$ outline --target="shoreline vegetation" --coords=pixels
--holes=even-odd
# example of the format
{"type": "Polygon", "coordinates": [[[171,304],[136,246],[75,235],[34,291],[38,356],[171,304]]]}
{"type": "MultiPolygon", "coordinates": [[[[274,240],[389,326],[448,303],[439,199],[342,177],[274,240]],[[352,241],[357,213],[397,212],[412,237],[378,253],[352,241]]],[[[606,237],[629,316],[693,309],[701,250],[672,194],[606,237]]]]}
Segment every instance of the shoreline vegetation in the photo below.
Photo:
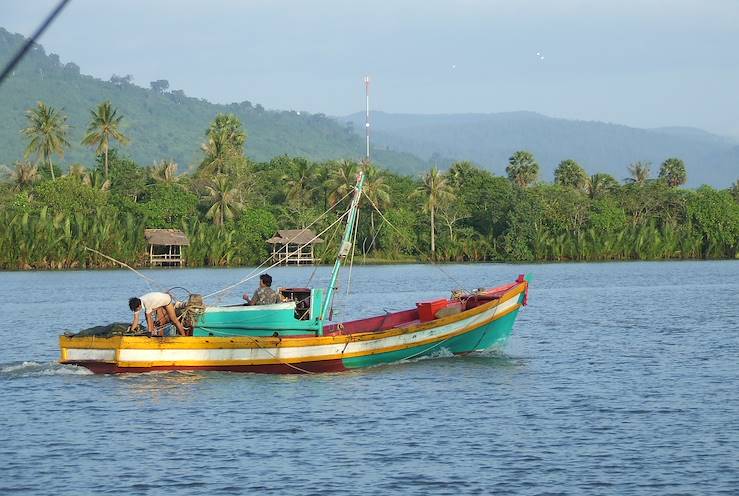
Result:
{"type": "MultiPolygon", "coordinates": [[[[579,163],[564,159],[556,169],[553,183],[540,182],[538,162],[530,151],[517,151],[509,158],[505,176],[497,176],[467,161],[456,162],[445,172],[435,167],[419,177],[404,176],[367,164],[346,160],[316,162],[284,155],[263,163],[247,158],[247,134],[241,121],[233,114],[218,114],[206,129],[201,146],[202,160],[191,174],[178,174],[178,164],[165,158],[143,168],[120,151],[131,142],[123,131],[124,115],[107,100],[90,110],[90,122],[81,144],[93,148],[98,158],[94,164],[71,164],[64,172],[57,165],[69,147],[69,128],[64,112],[40,103],[26,112],[27,126],[20,131],[28,143],[24,154],[12,167],[0,165],[0,270],[109,268],[118,266],[89,251],[86,246],[135,267],[147,266],[144,228],[172,228],[184,230],[192,244],[184,251],[188,267],[257,265],[269,256],[267,241],[279,229],[303,228],[332,207],[336,207],[311,228],[320,233],[338,218],[360,167],[366,173],[366,198],[362,200],[354,263],[455,262],[522,262],[701,259],[734,259],[739,257],[739,180],[721,191],[705,185],[694,190],[682,188],[688,176],[684,162],[678,158],[666,158],[653,178],[650,163],[636,162],[624,167],[628,177],[622,182],[605,173],[587,174],[579,163]]],[[[318,246],[317,255],[325,261],[335,258],[337,228],[322,235],[327,242],[318,246]]]]}

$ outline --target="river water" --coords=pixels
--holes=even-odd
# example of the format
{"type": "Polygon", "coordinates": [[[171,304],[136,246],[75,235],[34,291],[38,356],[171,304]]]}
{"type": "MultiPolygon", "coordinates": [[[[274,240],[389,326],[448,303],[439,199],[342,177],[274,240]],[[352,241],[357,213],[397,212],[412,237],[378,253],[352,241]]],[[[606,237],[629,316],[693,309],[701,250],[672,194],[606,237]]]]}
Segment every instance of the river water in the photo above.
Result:
{"type": "MultiPolygon", "coordinates": [[[[294,376],[179,372],[113,376],[91,376],[82,368],[56,366],[58,333],[130,318],[126,299],[149,290],[143,281],[127,271],[0,273],[0,341],[0,494],[400,494],[737,494],[739,490],[739,261],[530,265],[447,265],[441,270],[421,265],[354,267],[350,296],[342,292],[336,307],[339,318],[361,316],[413,306],[417,301],[445,294],[453,287],[477,288],[512,281],[521,271],[533,273],[529,306],[523,309],[506,348],[471,357],[437,357],[337,374],[294,376]]],[[[242,279],[247,269],[182,269],[145,272],[165,287],[182,286],[205,294],[242,279]]],[[[313,271],[311,267],[273,269],[276,286],[305,285],[313,271]]],[[[236,302],[243,291],[255,289],[252,281],[221,301],[236,302]]],[[[313,284],[326,284],[326,268],[314,274],[313,284]]]]}

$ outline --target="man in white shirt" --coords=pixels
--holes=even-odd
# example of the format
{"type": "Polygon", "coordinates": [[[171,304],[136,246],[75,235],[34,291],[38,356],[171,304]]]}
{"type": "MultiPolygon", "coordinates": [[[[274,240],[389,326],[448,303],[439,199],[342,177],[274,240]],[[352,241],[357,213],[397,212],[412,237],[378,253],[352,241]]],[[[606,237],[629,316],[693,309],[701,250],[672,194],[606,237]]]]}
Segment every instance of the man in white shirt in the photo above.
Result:
{"type": "Polygon", "coordinates": [[[177,329],[179,334],[183,337],[187,335],[175,312],[175,303],[171,295],[167,293],[157,292],[151,292],[136,298],[136,297],[129,299],[129,307],[134,313],[131,329],[135,330],[139,327],[140,317],[140,313],[143,307],[146,320],[147,326],[152,336],[156,335],[161,336],[156,329],[153,320],[153,312],[157,312],[159,316],[159,321],[162,322],[162,317],[166,314],[177,329]]]}

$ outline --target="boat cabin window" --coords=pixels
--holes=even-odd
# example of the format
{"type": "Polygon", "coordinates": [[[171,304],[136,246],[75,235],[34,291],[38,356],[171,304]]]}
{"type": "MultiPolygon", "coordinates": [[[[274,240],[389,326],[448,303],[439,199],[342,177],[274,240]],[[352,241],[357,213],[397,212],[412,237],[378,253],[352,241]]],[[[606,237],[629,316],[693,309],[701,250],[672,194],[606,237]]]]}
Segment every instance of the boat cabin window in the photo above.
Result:
{"type": "Polygon", "coordinates": [[[311,291],[310,288],[280,288],[279,292],[281,301],[285,302],[289,301],[293,301],[296,303],[295,312],[295,319],[300,320],[310,320],[311,291]]]}

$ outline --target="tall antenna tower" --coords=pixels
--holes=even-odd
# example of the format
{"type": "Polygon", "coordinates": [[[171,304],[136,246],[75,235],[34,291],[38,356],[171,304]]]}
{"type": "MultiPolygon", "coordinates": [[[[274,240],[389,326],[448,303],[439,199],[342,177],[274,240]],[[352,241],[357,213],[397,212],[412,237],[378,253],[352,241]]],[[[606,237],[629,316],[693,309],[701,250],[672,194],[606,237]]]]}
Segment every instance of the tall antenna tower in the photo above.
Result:
{"type": "Polygon", "coordinates": [[[370,80],[369,76],[365,76],[364,78],[366,98],[366,119],[365,123],[366,137],[366,154],[365,158],[366,164],[370,164],[370,125],[369,94],[369,90],[370,80]]]}

